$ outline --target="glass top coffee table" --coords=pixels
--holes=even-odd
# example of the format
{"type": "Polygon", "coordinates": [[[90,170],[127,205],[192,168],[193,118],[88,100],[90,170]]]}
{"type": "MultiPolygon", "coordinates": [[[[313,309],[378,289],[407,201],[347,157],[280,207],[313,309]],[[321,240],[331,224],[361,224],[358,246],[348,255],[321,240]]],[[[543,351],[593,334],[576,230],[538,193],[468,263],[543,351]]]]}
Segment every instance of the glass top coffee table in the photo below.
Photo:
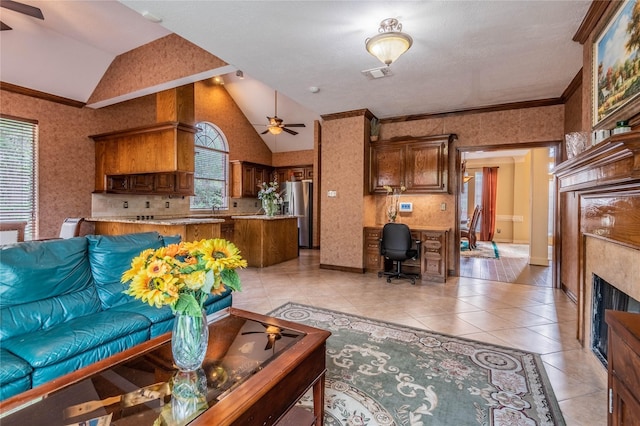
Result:
{"type": "Polygon", "coordinates": [[[172,361],[170,333],[166,334],[11,398],[0,403],[0,425],[5,426],[44,425],[81,426],[223,425],[323,425],[323,413],[325,362],[325,344],[330,332],[229,307],[208,317],[210,338],[206,357],[201,368],[193,372],[179,372],[172,361]],[[297,407],[296,403],[311,389],[313,394],[313,412],[297,407]]]}

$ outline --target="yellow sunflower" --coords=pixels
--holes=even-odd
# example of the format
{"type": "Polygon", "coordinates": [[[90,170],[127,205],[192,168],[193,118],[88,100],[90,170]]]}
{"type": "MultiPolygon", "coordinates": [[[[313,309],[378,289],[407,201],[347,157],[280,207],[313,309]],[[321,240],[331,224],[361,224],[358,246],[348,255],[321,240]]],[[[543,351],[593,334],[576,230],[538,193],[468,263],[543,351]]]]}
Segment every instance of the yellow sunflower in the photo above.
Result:
{"type": "Polygon", "coordinates": [[[171,267],[161,259],[156,258],[150,262],[146,268],[146,273],[151,277],[160,277],[168,273],[171,267]]]}
{"type": "Polygon", "coordinates": [[[247,262],[240,255],[239,249],[232,243],[223,239],[211,239],[205,241],[203,245],[203,258],[206,262],[206,267],[215,271],[213,272],[219,272],[225,269],[229,269],[242,268],[247,266],[247,262]]]}
{"type": "Polygon", "coordinates": [[[125,293],[153,306],[160,308],[160,307],[174,303],[180,295],[176,284],[177,279],[170,275],[163,277],[151,277],[144,274],[140,274],[134,277],[125,293]]]}
{"type": "Polygon", "coordinates": [[[153,256],[154,249],[147,249],[142,252],[136,257],[132,260],[130,269],[124,272],[122,277],[121,282],[125,283],[133,279],[134,276],[146,268],[146,264],[149,257],[153,256]]]}

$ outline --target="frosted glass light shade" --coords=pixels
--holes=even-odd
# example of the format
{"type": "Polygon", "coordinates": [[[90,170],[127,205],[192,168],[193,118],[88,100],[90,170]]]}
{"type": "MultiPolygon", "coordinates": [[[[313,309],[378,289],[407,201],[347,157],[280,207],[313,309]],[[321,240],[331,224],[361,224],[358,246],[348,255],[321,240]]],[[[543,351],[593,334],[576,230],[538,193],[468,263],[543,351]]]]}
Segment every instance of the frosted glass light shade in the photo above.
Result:
{"type": "Polygon", "coordinates": [[[402,28],[402,24],[395,18],[387,18],[381,22],[378,31],[379,34],[365,40],[366,49],[372,55],[388,66],[396,60],[412,46],[413,40],[409,35],[401,32],[402,28]]]}
{"type": "Polygon", "coordinates": [[[377,58],[386,65],[389,65],[396,60],[412,46],[412,38],[406,34],[397,32],[389,32],[380,34],[366,40],[366,48],[369,53],[377,58]]]}

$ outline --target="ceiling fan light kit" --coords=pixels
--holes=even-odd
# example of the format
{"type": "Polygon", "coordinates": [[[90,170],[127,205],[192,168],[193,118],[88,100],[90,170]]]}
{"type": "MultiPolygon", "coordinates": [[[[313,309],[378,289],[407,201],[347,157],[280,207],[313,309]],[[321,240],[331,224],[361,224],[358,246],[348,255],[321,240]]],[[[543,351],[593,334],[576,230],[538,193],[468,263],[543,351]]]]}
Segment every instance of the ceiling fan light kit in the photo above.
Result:
{"type": "Polygon", "coordinates": [[[412,46],[413,40],[408,34],[401,32],[402,28],[402,24],[397,19],[391,18],[387,18],[381,22],[378,31],[380,33],[365,40],[366,50],[372,55],[377,58],[383,63],[388,66],[395,61],[412,46]]]}
{"type": "Polygon", "coordinates": [[[289,127],[306,127],[304,123],[290,124],[284,124],[283,120],[277,116],[277,91],[275,91],[275,113],[273,117],[266,116],[269,122],[270,123],[266,125],[268,130],[262,131],[261,135],[268,133],[275,135],[280,135],[283,131],[292,135],[296,135],[299,133],[288,128],[289,127]]]}

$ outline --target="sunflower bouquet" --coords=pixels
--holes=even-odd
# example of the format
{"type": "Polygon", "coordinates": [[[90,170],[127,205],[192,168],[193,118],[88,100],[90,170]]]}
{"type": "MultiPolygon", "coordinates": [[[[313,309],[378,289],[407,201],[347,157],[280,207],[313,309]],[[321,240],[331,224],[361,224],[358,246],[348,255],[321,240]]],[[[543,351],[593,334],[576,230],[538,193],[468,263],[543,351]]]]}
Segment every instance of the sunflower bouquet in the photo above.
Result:
{"type": "Polygon", "coordinates": [[[195,242],[183,242],[156,249],[146,249],[132,260],[131,268],[123,273],[121,280],[123,284],[130,283],[124,293],[158,308],[169,305],[173,311],[191,316],[199,315],[209,294],[221,294],[228,288],[238,291],[242,289],[236,269],[247,267],[247,262],[240,256],[240,252],[234,244],[222,239],[208,239],[195,242]]]}

